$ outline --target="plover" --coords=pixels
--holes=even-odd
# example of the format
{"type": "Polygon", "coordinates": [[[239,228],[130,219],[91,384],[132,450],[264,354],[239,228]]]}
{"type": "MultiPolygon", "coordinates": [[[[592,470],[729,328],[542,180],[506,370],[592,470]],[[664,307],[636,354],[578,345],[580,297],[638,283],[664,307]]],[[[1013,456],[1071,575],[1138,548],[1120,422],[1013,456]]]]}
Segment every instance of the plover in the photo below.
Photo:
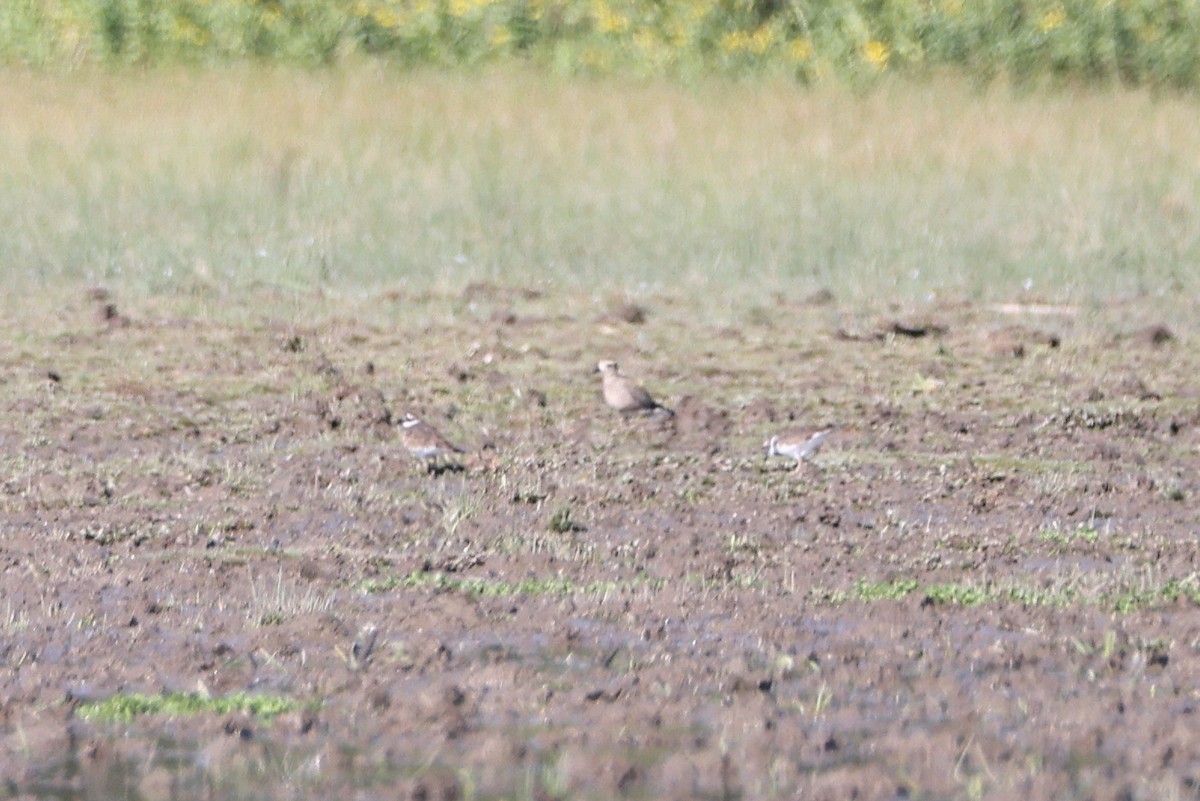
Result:
{"type": "Polygon", "coordinates": [[[601,374],[603,395],[606,404],[623,414],[638,412],[654,413],[672,416],[674,413],[654,400],[644,388],[620,373],[618,364],[614,361],[600,361],[595,370],[601,374]]]}
{"type": "Polygon", "coordinates": [[[773,436],[764,444],[768,456],[784,456],[796,460],[796,469],[817,453],[833,430],[831,427],[824,429],[806,429],[796,430],[773,436]]]}
{"type": "Polygon", "coordinates": [[[404,447],[415,457],[425,461],[427,468],[432,471],[437,470],[442,463],[442,459],[453,455],[468,452],[463,448],[452,443],[434,427],[408,412],[401,423],[401,437],[404,447]]]}

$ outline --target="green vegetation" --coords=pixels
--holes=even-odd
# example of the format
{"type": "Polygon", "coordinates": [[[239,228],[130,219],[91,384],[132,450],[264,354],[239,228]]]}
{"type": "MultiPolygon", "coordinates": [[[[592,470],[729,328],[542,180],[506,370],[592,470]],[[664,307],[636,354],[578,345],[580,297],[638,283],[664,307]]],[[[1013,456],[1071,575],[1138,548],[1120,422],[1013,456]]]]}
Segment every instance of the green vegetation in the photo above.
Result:
{"type": "Polygon", "coordinates": [[[1002,0],[983,4],[961,0],[665,0],[54,0],[3,4],[0,8],[0,58],[10,63],[71,66],[83,62],[212,64],[250,58],[325,65],[351,55],[378,56],[397,63],[467,67],[519,59],[561,71],[691,74],[699,72],[772,72],[811,82],[832,77],[859,82],[891,72],[922,72],[941,66],[984,80],[1001,73],[1022,81],[1043,76],[1193,86],[1200,72],[1200,5],[1172,0],[1002,0]]]}
{"type": "Polygon", "coordinates": [[[236,712],[249,713],[266,719],[295,709],[300,706],[296,701],[278,696],[254,695],[240,693],[223,697],[209,697],[191,693],[169,693],[154,695],[133,693],[116,695],[102,701],[92,701],[81,703],[76,712],[80,718],[102,722],[126,722],[143,715],[173,716],[191,716],[203,714],[227,714],[236,712]]]}
{"type": "Polygon", "coordinates": [[[559,533],[568,533],[582,530],[584,527],[572,518],[572,512],[570,506],[564,506],[555,511],[551,516],[549,520],[549,528],[552,532],[559,533]]]}
{"type": "Polygon", "coordinates": [[[1043,530],[1039,536],[1042,541],[1054,545],[1067,546],[1075,542],[1083,542],[1089,544],[1094,544],[1100,539],[1100,533],[1092,524],[1078,526],[1073,530],[1064,530],[1060,527],[1056,526],[1043,530]]]}
{"type": "Polygon", "coordinates": [[[1200,604],[1200,584],[1195,573],[1183,579],[1170,579],[1161,585],[1126,589],[1112,594],[1108,597],[1108,601],[1116,612],[1129,612],[1145,608],[1186,600],[1200,604]]]}
{"type": "Polygon", "coordinates": [[[915,579],[898,579],[882,582],[871,582],[860,578],[849,591],[813,590],[814,595],[826,604],[841,604],[853,601],[901,600],[915,593],[921,596],[925,604],[969,607],[978,605],[1015,603],[1029,606],[1064,608],[1076,606],[1096,606],[1121,614],[1154,608],[1184,600],[1200,604],[1200,584],[1194,575],[1179,579],[1172,578],[1161,582],[1134,579],[1128,576],[1107,577],[1094,587],[1077,577],[1062,579],[1041,588],[1019,582],[1001,585],[985,581],[946,582],[923,585],[915,579]]]}
{"type": "Polygon", "coordinates": [[[983,587],[968,584],[952,583],[930,585],[922,589],[927,603],[948,604],[963,606],[976,606],[986,602],[999,600],[1000,596],[983,587]]]}
{"type": "MultiPolygon", "coordinates": [[[[1184,600],[1200,603],[1200,585],[1195,576],[1155,582],[1114,575],[1097,582],[1086,582],[1078,577],[1063,578],[1043,587],[1014,581],[1001,585],[985,581],[944,582],[925,584],[909,577],[877,582],[859,579],[849,591],[814,588],[809,594],[817,603],[839,605],[854,601],[900,601],[915,594],[929,605],[964,606],[1018,604],[1036,607],[1066,608],[1080,606],[1095,606],[1119,613],[1127,613],[1154,608],[1184,600]]],[[[626,588],[643,586],[653,592],[664,591],[669,583],[663,580],[597,581],[585,583],[563,577],[537,578],[514,582],[479,577],[459,576],[436,571],[416,571],[405,576],[361,580],[357,586],[360,591],[373,594],[405,589],[430,589],[441,592],[458,592],[474,597],[501,597],[525,595],[565,596],[573,594],[608,595],[626,588]]],[[[694,576],[688,579],[704,587],[733,586],[743,589],[766,589],[770,586],[761,577],[741,576],[731,582],[717,582],[694,576]]]]}
{"type": "Polygon", "coordinates": [[[855,584],[849,596],[857,600],[871,601],[876,600],[900,600],[915,590],[920,584],[914,579],[900,579],[884,582],[869,582],[861,578],[855,584]]]}
{"type": "Polygon", "coordinates": [[[653,590],[660,588],[664,582],[647,578],[639,578],[632,581],[604,581],[582,582],[565,577],[549,577],[528,579],[514,582],[479,577],[457,576],[438,571],[416,571],[403,577],[389,577],[381,579],[366,579],[358,583],[359,590],[369,593],[380,593],[400,589],[430,589],[441,592],[456,592],[475,597],[501,597],[523,595],[540,595],[563,596],[579,593],[604,596],[633,587],[645,586],[653,590]]]}

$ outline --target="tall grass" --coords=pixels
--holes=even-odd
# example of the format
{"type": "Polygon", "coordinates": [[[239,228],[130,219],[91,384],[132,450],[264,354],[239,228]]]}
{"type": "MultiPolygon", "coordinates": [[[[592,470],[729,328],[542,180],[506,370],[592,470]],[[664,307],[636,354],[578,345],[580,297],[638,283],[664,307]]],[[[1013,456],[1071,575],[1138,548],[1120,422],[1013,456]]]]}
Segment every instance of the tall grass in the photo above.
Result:
{"type": "Polygon", "coordinates": [[[314,73],[249,66],[211,71],[81,72],[69,78],[9,72],[0,88],[0,213],[7,222],[0,243],[0,275],[9,289],[51,286],[64,281],[104,282],[147,292],[235,292],[260,283],[358,290],[401,284],[421,289],[485,278],[621,290],[670,288],[729,297],[830,288],[846,298],[901,298],[940,294],[1006,298],[1026,288],[1051,299],[1195,291],[1200,250],[1197,101],[1124,90],[1024,95],[978,90],[956,80],[886,84],[864,97],[833,88],[799,90],[792,83],[708,81],[688,86],[655,81],[555,79],[519,70],[463,76],[397,72],[374,65],[348,65],[314,73]]]}

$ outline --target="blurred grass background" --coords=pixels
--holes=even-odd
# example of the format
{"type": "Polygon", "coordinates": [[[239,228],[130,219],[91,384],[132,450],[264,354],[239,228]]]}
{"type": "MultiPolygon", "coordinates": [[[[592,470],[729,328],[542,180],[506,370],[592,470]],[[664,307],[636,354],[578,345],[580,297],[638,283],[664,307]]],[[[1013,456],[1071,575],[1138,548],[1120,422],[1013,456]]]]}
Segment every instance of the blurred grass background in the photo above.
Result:
{"type": "Polygon", "coordinates": [[[1087,299],[1140,296],[1174,297],[1197,290],[1200,138],[1193,97],[1114,88],[1021,94],[950,78],[885,81],[864,96],[833,85],[802,90],[785,80],[562,78],[520,67],[469,74],[404,70],[368,60],[315,71],[250,64],[213,69],[81,70],[70,75],[9,70],[0,89],[0,214],[8,221],[0,241],[0,266],[10,293],[83,280],[145,292],[231,294],[259,284],[371,291],[402,284],[418,290],[494,280],[633,293],[665,290],[725,302],[779,291],[791,297],[826,288],[845,300],[929,297],[1087,299]]]}
{"type": "Polygon", "coordinates": [[[1031,296],[1075,300],[1147,295],[1172,297],[1195,290],[1197,159],[1195,84],[1200,62],[1200,3],[1177,0],[655,0],[23,0],[0,5],[0,183],[7,231],[0,239],[0,268],[14,290],[74,281],[114,283],[145,292],[237,293],[253,285],[354,289],[454,287],[473,280],[543,282],[629,293],[670,289],[718,299],[831,290],[844,299],[1031,296]]]}

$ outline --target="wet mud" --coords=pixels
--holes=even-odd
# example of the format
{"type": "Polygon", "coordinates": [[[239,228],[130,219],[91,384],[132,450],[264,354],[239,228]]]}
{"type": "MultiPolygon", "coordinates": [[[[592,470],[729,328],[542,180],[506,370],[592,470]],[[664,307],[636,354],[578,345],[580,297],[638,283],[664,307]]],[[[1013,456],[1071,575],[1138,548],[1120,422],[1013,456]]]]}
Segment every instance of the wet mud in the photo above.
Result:
{"type": "Polygon", "coordinates": [[[1156,319],[1153,304],[1086,311],[1021,304],[870,310],[778,301],[730,323],[691,319],[683,303],[657,298],[595,311],[544,292],[477,285],[443,298],[384,295],[370,311],[324,307],[316,323],[249,309],[235,322],[76,293],[42,323],[12,320],[0,363],[0,556],[5,570],[0,612],[0,797],[13,798],[643,798],[1185,798],[1200,787],[1200,625],[1196,496],[1200,438],[1195,331],[1156,319]],[[240,712],[104,720],[85,714],[97,702],[132,693],[279,696],[297,705],[273,718],[240,712]],[[612,358],[676,413],[670,418],[618,414],[604,405],[593,366],[612,358]],[[403,415],[417,414],[467,451],[435,470],[402,447],[403,415]],[[810,463],[767,458],[762,443],[773,434],[801,424],[837,428],[810,463]]]}

